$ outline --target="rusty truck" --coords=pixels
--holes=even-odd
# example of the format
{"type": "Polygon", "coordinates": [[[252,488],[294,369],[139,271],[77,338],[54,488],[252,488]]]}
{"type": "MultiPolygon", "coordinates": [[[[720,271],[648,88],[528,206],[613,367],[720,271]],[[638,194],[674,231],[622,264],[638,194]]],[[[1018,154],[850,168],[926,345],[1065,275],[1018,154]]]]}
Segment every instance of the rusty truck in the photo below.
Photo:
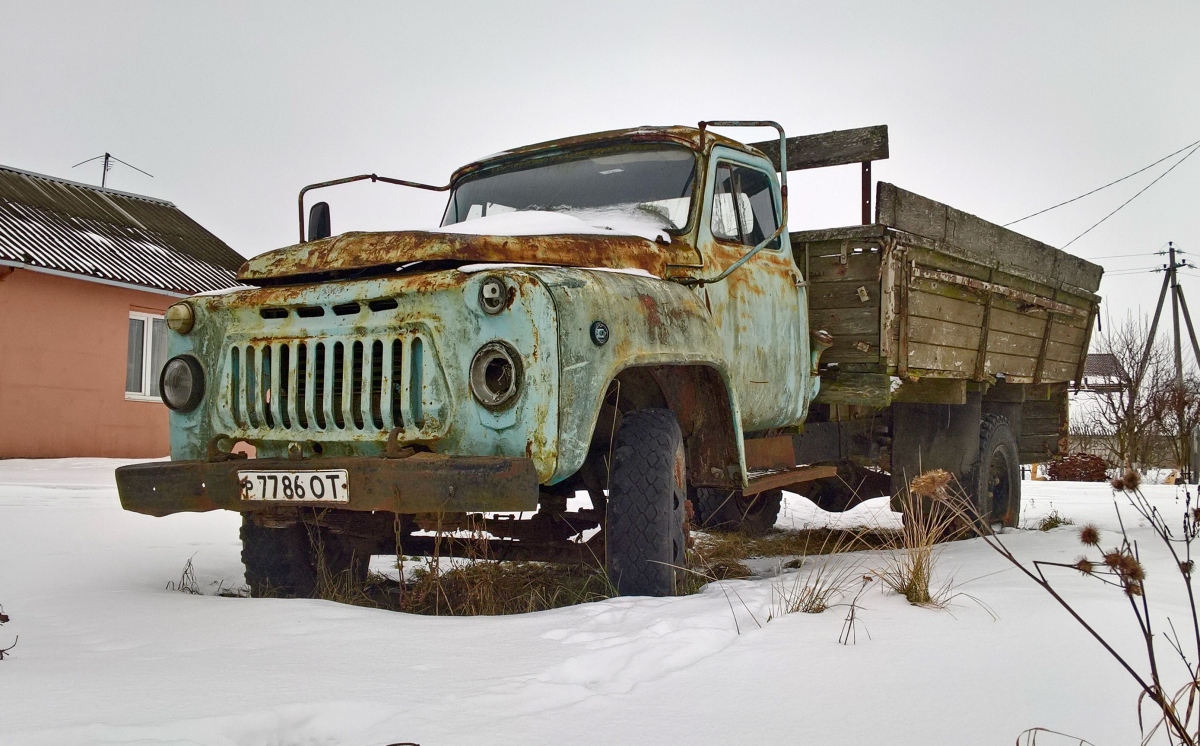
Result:
{"type": "Polygon", "coordinates": [[[790,138],[773,122],[724,121],[604,132],[508,150],[459,168],[443,186],[366,174],[304,187],[299,198],[300,243],[253,257],[238,272],[243,288],[185,299],[168,309],[169,357],[159,387],[170,412],[171,460],[120,467],[116,475],[123,508],[152,515],[220,509],[242,513],[242,556],[252,594],[310,595],[320,566],[363,578],[370,555],[449,553],[467,528],[493,559],[602,563],[620,594],[670,595],[685,564],[688,524],[761,533],[776,523],[783,490],[799,492],[832,511],[870,496],[894,494],[918,471],[938,467],[954,473],[991,525],[1015,526],[1020,515],[1021,466],[1065,452],[1068,387],[1080,378],[1099,299],[1101,267],[935,201],[870,178],[870,163],[889,156],[886,126],[790,138]],[[332,234],[329,203],[304,204],[312,190],[363,179],[449,193],[438,229],[332,234]],[[805,168],[861,163],[863,225],[788,233],[787,174],[805,168]],[[712,129],[771,127],[778,136],[748,146],[712,129]]]}

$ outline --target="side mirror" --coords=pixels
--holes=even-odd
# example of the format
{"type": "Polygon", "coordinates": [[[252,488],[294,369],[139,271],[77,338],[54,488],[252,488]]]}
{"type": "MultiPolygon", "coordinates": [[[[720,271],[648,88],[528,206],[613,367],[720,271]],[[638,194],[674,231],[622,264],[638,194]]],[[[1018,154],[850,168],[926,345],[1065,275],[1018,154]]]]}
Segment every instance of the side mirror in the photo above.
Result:
{"type": "Polygon", "coordinates": [[[331,228],[330,209],[327,202],[319,202],[312,205],[309,212],[307,232],[307,240],[312,241],[331,237],[331,228]]]}

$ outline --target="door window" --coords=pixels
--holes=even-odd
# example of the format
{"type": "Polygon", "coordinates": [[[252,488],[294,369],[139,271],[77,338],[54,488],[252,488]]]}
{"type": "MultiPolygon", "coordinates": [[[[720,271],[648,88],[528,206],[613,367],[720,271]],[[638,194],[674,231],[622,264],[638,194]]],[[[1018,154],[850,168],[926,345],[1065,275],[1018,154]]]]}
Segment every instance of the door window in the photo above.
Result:
{"type": "MultiPolygon", "coordinates": [[[[718,240],[737,242],[749,246],[757,245],[773,233],[779,225],[770,177],[765,173],[753,168],[720,161],[717,166],[712,209],[711,232],[718,240]]],[[[768,247],[774,249],[781,248],[778,236],[768,247]]]]}

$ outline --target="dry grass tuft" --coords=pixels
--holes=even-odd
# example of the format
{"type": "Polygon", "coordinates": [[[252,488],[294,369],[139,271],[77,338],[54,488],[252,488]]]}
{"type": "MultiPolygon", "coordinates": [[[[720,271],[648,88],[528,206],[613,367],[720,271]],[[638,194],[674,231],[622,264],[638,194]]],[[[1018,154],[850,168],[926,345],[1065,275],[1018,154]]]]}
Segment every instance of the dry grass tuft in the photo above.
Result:
{"type": "Polygon", "coordinates": [[[940,542],[961,537],[967,529],[953,512],[945,507],[946,503],[961,502],[967,499],[949,473],[941,470],[935,470],[923,474],[913,480],[909,490],[901,494],[899,500],[904,517],[904,527],[894,535],[885,566],[875,571],[884,584],[915,605],[944,606],[951,592],[948,586],[939,591],[931,590],[940,542]]]}
{"type": "Polygon", "coordinates": [[[801,563],[797,572],[779,575],[772,589],[775,610],[780,614],[801,613],[820,613],[834,606],[850,589],[862,583],[864,559],[861,555],[850,554],[859,543],[859,536],[851,532],[839,531],[825,533],[823,542],[815,552],[805,552],[806,559],[801,563]],[[809,554],[821,556],[807,558],[809,554]]]}
{"type": "Polygon", "coordinates": [[[1034,524],[1034,528],[1043,532],[1047,532],[1065,525],[1074,525],[1074,521],[1063,515],[1056,509],[1044,516],[1034,524]]]}
{"type": "Polygon", "coordinates": [[[863,551],[888,547],[891,541],[887,532],[879,531],[823,529],[785,530],[775,529],[762,536],[752,537],[738,532],[720,533],[696,532],[696,552],[711,562],[736,561],[757,557],[806,556],[830,553],[829,547],[837,546],[841,552],[863,551]]]}
{"type": "Polygon", "coordinates": [[[583,565],[561,565],[527,562],[503,562],[476,560],[448,570],[441,569],[432,561],[412,572],[410,582],[406,584],[398,610],[411,613],[454,616],[515,614],[539,611],[606,599],[617,595],[603,568],[583,565]]]}

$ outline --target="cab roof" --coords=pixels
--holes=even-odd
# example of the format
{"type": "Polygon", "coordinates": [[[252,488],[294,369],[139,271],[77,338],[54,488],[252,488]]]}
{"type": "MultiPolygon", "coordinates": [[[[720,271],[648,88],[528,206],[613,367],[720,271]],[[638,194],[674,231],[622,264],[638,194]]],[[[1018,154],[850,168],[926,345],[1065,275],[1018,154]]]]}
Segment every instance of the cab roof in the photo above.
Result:
{"type": "Polygon", "coordinates": [[[496,153],[463,166],[454,172],[449,183],[453,185],[467,175],[500,165],[527,160],[530,156],[544,157],[586,148],[612,146],[622,144],[661,143],[682,146],[699,153],[710,150],[713,146],[718,144],[761,155],[761,151],[707,129],[702,134],[699,128],[687,126],[641,126],[636,127],[585,134],[528,145],[496,153]]]}

